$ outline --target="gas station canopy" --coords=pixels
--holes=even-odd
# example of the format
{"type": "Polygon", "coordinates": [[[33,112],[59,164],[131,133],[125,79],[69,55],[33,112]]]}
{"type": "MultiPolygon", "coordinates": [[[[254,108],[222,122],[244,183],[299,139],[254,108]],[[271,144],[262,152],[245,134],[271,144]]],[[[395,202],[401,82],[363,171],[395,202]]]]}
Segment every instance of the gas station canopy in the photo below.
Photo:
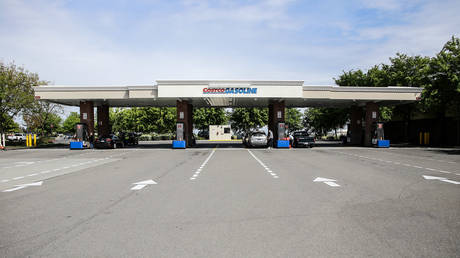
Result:
{"type": "Polygon", "coordinates": [[[140,86],[41,86],[34,87],[35,93],[35,98],[70,106],[79,106],[81,101],[92,101],[95,106],[106,105],[114,107],[158,107],[167,106],[172,107],[176,106],[177,100],[186,100],[195,107],[267,107],[270,102],[277,101],[284,101],[286,107],[325,107],[364,106],[369,102],[373,102],[379,105],[395,105],[413,102],[419,100],[423,89],[411,87],[350,87],[328,86],[310,86],[304,85],[304,81],[245,81],[223,80],[208,81],[200,80],[158,80],[156,85],[140,86]]]}

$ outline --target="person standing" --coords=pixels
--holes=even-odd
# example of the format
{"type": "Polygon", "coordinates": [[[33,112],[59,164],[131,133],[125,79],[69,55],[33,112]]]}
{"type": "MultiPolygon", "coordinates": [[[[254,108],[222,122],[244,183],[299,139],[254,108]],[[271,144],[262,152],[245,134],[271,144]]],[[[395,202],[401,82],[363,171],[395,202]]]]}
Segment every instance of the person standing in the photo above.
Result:
{"type": "Polygon", "coordinates": [[[273,133],[269,128],[268,132],[267,141],[268,148],[269,150],[272,146],[273,148],[273,133]]]}

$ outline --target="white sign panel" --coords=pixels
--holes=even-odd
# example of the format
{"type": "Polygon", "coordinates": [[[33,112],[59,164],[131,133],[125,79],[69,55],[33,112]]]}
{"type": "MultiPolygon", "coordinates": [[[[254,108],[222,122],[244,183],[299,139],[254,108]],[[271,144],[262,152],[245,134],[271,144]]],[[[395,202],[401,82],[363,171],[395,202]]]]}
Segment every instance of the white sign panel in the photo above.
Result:
{"type": "Polygon", "coordinates": [[[301,98],[303,91],[302,86],[281,86],[239,85],[238,86],[232,85],[179,85],[158,85],[158,97],[165,97],[174,98],[181,97],[185,98],[200,97],[214,98],[218,97],[247,98],[301,98]]]}

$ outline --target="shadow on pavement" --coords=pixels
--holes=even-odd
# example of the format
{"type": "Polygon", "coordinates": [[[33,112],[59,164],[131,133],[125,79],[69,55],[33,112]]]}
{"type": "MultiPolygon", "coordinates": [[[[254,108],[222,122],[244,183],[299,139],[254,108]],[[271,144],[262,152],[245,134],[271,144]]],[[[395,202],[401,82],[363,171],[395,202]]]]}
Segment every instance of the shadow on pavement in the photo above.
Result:
{"type": "Polygon", "coordinates": [[[427,149],[427,151],[439,153],[451,155],[460,155],[460,149],[458,148],[452,148],[446,149],[441,148],[437,149],[427,149]]]}

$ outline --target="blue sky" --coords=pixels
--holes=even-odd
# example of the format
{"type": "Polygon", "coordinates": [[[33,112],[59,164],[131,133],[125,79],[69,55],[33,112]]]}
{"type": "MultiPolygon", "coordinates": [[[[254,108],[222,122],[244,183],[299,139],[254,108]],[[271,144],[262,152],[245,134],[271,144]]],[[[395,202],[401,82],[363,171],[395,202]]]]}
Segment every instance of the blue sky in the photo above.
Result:
{"type": "Polygon", "coordinates": [[[0,0],[0,60],[8,63],[13,61],[31,71],[38,73],[42,79],[57,85],[152,85],[156,79],[229,79],[304,80],[307,85],[330,85],[343,70],[366,68],[378,63],[387,62],[397,51],[413,55],[434,55],[452,35],[460,36],[460,1],[398,1],[394,0],[304,1],[287,0],[243,1],[216,0],[150,1],[144,0],[134,1],[82,1],[38,0],[34,1],[0,0]]]}

